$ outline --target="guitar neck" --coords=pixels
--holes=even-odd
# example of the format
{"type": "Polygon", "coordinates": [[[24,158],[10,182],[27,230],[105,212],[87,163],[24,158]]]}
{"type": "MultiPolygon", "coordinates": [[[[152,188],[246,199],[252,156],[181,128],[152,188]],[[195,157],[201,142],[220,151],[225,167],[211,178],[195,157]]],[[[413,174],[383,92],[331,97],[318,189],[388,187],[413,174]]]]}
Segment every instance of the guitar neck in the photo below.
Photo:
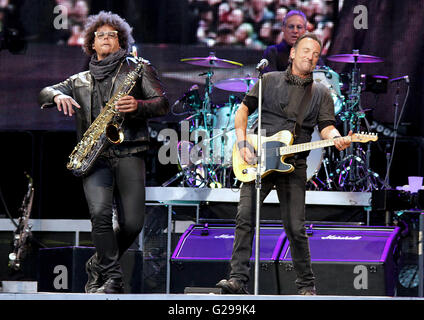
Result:
{"type": "Polygon", "coordinates": [[[322,148],[335,145],[334,144],[334,139],[329,139],[325,140],[320,140],[312,142],[299,144],[291,145],[285,147],[281,147],[280,150],[280,155],[284,155],[298,153],[315,149],[322,148]]]}

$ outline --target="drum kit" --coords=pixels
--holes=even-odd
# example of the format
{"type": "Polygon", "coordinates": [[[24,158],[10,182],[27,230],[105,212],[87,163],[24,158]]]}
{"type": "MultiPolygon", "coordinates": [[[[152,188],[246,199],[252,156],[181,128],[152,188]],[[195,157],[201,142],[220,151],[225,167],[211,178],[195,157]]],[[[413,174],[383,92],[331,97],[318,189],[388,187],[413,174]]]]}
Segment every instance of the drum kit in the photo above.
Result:
{"type": "MultiPolygon", "coordinates": [[[[199,94],[197,85],[192,86],[182,99],[175,101],[173,108],[181,103],[184,109],[188,110],[189,116],[180,121],[181,131],[188,130],[190,141],[181,140],[178,145],[179,173],[161,185],[167,186],[174,182],[179,181],[180,186],[221,188],[222,187],[239,187],[240,183],[232,173],[231,160],[233,144],[236,140],[234,123],[235,115],[241,101],[235,94],[247,94],[259,78],[249,76],[238,78],[231,78],[213,82],[214,69],[220,68],[229,69],[243,67],[241,63],[219,58],[212,52],[206,57],[196,57],[181,59],[180,62],[207,68],[200,76],[205,76],[205,85],[203,99],[199,94]],[[230,92],[228,102],[223,105],[216,105],[211,102],[211,96],[213,87],[230,92]]],[[[339,152],[333,148],[312,150],[307,160],[308,190],[367,191],[383,183],[377,174],[369,168],[370,149],[363,150],[361,146],[354,144],[343,152],[339,152]]],[[[352,64],[352,69],[348,76],[349,80],[347,84],[342,82],[340,75],[327,66],[317,67],[313,72],[314,81],[324,84],[329,90],[333,99],[336,117],[340,118],[343,123],[344,136],[348,134],[349,130],[356,132],[361,128],[361,121],[365,116],[360,104],[361,88],[359,65],[365,63],[377,63],[384,60],[374,56],[359,54],[358,50],[353,50],[353,54],[340,54],[327,57],[329,61],[352,64]],[[348,87],[347,92],[342,92],[344,87],[348,87]]],[[[257,123],[257,112],[248,117],[248,131],[253,131],[257,123]]],[[[312,141],[320,140],[320,136],[317,127],[312,134],[312,141]]]]}

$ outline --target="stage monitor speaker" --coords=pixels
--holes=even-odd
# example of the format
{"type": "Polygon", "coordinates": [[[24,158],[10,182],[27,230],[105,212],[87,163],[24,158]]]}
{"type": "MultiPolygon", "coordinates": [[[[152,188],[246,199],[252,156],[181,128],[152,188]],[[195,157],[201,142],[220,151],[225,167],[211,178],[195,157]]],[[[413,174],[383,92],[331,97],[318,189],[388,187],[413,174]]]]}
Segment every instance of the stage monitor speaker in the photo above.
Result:
{"type": "MultiPolygon", "coordinates": [[[[308,230],[312,265],[313,270],[316,280],[317,293],[321,295],[386,296],[394,296],[397,279],[397,271],[399,228],[394,227],[315,226],[308,230]]],[[[292,263],[290,249],[287,241],[283,247],[278,265],[278,271],[280,283],[280,293],[285,295],[296,294],[297,290],[294,283],[296,276],[292,263]]]]}
{"type": "MultiPolygon", "coordinates": [[[[171,292],[176,293],[184,293],[185,287],[214,287],[221,279],[228,278],[230,269],[230,261],[233,247],[234,235],[234,225],[201,225],[192,224],[181,237],[173,253],[171,261],[171,292]]],[[[278,294],[278,287],[276,263],[286,238],[285,233],[281,225],[263,225],[260,231],[260,253],[259,294],[278,294]]],[[[253,240],[253,250],[250,262],[251,266],[251,270],[250,281],[248,285],[250,292],[253,292],[254,274],[255,240],[253,240]]]]}
{"type": "MultiPolygon", "coordinates": [[[[95,248],[89,247],[73,247],[47,248],[39,249],[38,270],[38,290],[43,292],[72,292],[76,293],[85,291],[84,288],[87,281],[87,275],[85,269],[86,262],[95,252],[95,248]]],[[[142,293],[142,276],[143,255],[141,251],[129,249],[121,258],[121,265],[123,274],[124,288],[124,293],[142,293]]]]}

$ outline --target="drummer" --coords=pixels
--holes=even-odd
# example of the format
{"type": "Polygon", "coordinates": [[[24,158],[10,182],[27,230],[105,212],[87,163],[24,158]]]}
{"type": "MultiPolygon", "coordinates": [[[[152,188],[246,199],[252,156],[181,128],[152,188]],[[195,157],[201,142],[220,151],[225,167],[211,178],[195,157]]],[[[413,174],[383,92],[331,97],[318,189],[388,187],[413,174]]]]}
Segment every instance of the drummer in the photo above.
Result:
{"type": "Polygon", "coordinates": [[[278,71],[285,71],[289,63],[290,50],[298,38],[303,35],[306,31],[307,25],[307,20],[306,16],[302,11],[296,10],[290,10],[284,18],[282,27],[283,35],[283,40],[278,44],[269,46],[264,50],[263,58],[267,59],[269,63],[263,72],[278,71]]]}

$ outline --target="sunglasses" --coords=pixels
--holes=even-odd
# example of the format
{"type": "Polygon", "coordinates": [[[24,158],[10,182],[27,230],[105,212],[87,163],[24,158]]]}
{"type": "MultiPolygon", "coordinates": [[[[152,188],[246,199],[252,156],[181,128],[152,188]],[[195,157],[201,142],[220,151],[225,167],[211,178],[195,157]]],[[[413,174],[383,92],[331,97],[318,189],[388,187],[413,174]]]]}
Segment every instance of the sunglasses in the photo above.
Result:
{"type": "Polygon", "coordinates": [[[118,31],[109,31],[105,32],[101,31],[102,32],[94,32],[95,36],[99,39],[103,39],[106,35],[107,36],[111,38],[116,38],[118,34],[118,31]]]}

